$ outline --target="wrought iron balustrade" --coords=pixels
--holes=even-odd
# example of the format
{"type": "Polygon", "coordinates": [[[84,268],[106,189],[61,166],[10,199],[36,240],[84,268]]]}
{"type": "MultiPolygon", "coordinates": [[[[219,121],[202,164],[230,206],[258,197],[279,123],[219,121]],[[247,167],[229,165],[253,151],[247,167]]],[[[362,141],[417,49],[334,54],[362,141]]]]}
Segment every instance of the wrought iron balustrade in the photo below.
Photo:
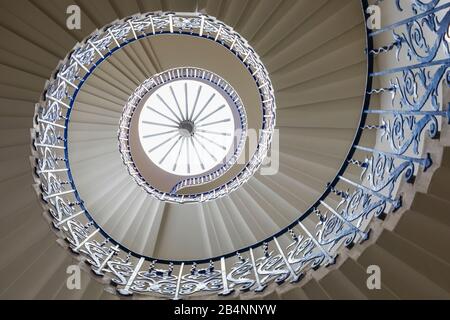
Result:
{"type": "MultiPolygon", "coordinates": [[[[439,92],[441,86],[450,86],[450,74],[448,70],[450,63],[449,42],[450,2],[435,0],[392,0],[391,10],[397,10],[408,17],[377,30],[367,30],[367,78],[366,93],[359,128],[347,157],[337,175],[314,205],[305,212],[299,212],[298,219],[272,236],[251,246],[228,254],[199,261],[163,261],[135,254],[108,236],[89,214],[78,194],[71,175],[67,149],[67,129],[73,104],[80,88],[101,60],[145,34],[189,32],[215,40],[219,39],[244,59],[256,78],[264,76],[265,70],[259,66],[250,51],[246,52],[243,44],[237,43],[232,31],[222,27],[214,27],[209,17],[202,15],[191,17],[164,13],[132,17],[115,24],[81,44],[62,62],[49,83],[42,99],[37,105],[33,138],[36,180],[42,200],[58,233],[67,241],[69,248],[88,263],[96,275],[109,278],[120,295],[145,294],[157,294],[176,299],[194,295],[214,293],[225,296],[235,291],[263,291],[269,284],[297,283],[309,272],[334,264],[343,247],[350,247],[369,238],[372,221],[377,217],[383,217],[402,207],[402,200],[397,191],[402,182],[414,183],[414,177],[419,170],[427,170],[432,164],[432,158],[421,150],[425,138],[437,138],[441,127],[450,123],[449,106],[441,104],[439,92]],[[374,61],[388,54],[396,58],[401,66],[390,69],[374,70],[374,61]],[[369,146],[361,144],[363,135],[377,130],[377,144],[369,146]],[[383,95],[390,97],[391,106],[375,106],[372,97],[383,95]],[[393,40],[377,48],[373,47],[374,40],[390,34],[393,40]],[[359,169],[359,179],[348,173],[350,167],[359,169]],[[386,83],[378,88],[374,83],[386,83]]],[[[273,92],[266,92],[262,91],[267,101],[273,98],[273,92]]],[[[365,13],[369,3],[362,0],[362,9],[365,13]]],[[[208,200],[209,194],[201,194],[201,200],[208,200]]],[[[373,1],[387,5],[387,1],[373,1]]]]}

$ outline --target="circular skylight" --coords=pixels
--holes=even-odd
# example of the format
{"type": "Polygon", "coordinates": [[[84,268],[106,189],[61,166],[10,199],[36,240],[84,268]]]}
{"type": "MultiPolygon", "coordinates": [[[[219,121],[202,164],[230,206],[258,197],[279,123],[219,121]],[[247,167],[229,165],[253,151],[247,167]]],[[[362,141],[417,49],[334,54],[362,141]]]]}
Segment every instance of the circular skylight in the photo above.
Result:
{"type": "Polygon", "coordinates": [[[181,176],[194,176],[207,172],[221,164],[225,165],[228,155],[233,147],[236,127],[235,120],[239,121],[233,111],[232,102],[224,93],[220,86],[211,82],[188,79],[179,79],[169,81],[155,88],[146,99],[139,117],[139,132],[140,142],[150,160],[166,172],[181,176]]]}

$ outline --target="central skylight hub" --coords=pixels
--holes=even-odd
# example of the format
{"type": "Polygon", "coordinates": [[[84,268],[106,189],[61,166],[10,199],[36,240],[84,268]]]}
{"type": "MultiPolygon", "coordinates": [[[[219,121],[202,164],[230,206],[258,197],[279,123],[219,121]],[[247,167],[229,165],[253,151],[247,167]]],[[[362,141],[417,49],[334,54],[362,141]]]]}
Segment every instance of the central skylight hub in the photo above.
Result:
{"type": "Polygon", "coordinates": [[[194,136],[195,128],[194,122],[189,120],[185,120],[181,122],[178,129],[181,136],[186,137],[184,138],[189,138],[194,136]]]}

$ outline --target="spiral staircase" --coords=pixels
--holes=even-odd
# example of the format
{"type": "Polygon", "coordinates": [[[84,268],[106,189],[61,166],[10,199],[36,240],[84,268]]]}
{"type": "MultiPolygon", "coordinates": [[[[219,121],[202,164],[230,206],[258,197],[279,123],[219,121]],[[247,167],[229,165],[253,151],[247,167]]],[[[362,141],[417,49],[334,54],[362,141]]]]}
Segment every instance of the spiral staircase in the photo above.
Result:
{"type": "MultiPolygon", "coordinates": [[[[450,1],[393,0],[362,2],[358,0],[247,0],[75,1],[82,11],[82,30],[67,30],[65,10],[73,1],[16,0],[0,3],[1,132],[0,211],[0,298],[5,299],[158,299],[450,299],[450,195],[446,182],[450,179],[449,86],[450,1]],[[126,155],[129,132],[125,135],[118,129],[136,89],[150,78],[168,70],[188,66],[212,71],[227,80],[242,99],[250,129],[272,124],[262,120],[253,82],[257,73],[234,48],[233,39],[217,44],[221,29],[205,33],[205,25],[223,22],[223,30],[247,40],[268,72],[276,101],[276,126],[268,165],[279,166],[275,173],[263,174],[264,167],[220,196],[205,191],[205,185],[187,187],[197,200],[184,204],[184,196],[168,198],[144,188],[126,155]],[[381,30],[367,30],[365,9],[376,3],[383,13],[381,30]],[[67,266],[76,264],[83,268],[81,290],[67,289],[67,266]],[[75,100],[68,102],[51,95],[53,83],[76,87],[75,100]],[[368,266],[380,266],[382,285],[380,291],[367,288],[368,266]],[[76,50],[89,47],[98,61],[92,68],[77,58],[76,50]],[[110,44],[121,49],[100,51],[93,36],[111,33],[110,44]],[[129,25],[126,43],[114,37],[114,27],[129,25]],[[198,27],[176,26],[179,16],[197,19],[198,27]],[[42,167],[44,155],[56,148],[53,168],[42,167]],[[57,103],[59,112],[53,120],[45,118],[45,107],[57,103]],[[82,81],[67,71],[70,62],[87,75],[82,81]],[[147,37],[133,26],[150,17],[147,37]],[[66,212],[52,202],[55,195],[64,197],[66,212]],[[158,18],[169,23],[158,32],[153,24],[158,18]],[[46,141],[48,129],[63,133],[46,141]],[[50,174],[61,174],[50,184],[50,174]]],[[[237,174],[235,166],[225,173],[225,179],[237,174]]]]}

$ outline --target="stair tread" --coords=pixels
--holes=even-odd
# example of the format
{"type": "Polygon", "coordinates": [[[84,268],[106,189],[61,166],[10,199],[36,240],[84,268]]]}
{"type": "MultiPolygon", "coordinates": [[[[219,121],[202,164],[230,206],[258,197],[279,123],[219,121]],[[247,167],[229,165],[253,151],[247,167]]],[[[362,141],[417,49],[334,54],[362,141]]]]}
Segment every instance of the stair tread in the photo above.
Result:
{"type": "Polygon", "coordinates": [[[358,259],[358,263],[366,268],[371,265],[375,265],[380,266],[382,282],[387,283],[396,296],[397,296],[401,299],[446,299],[450,298],[450,293],[438,286],[413,268],[379,246],[375,244],[367,248],[358,259]]]}
{"type": "MultiPolygon", "coordinates": [[[[450,264],[450,252],[449,248],[450,240],[450,227],[440,223],[420,213],[412,211],[407,211],[401,219],[395,229],[395,233],[426,251],[431,255],[450,264]]],[[[384,234],[388,235],[390,234],[387,230],[384,234]]]]}

